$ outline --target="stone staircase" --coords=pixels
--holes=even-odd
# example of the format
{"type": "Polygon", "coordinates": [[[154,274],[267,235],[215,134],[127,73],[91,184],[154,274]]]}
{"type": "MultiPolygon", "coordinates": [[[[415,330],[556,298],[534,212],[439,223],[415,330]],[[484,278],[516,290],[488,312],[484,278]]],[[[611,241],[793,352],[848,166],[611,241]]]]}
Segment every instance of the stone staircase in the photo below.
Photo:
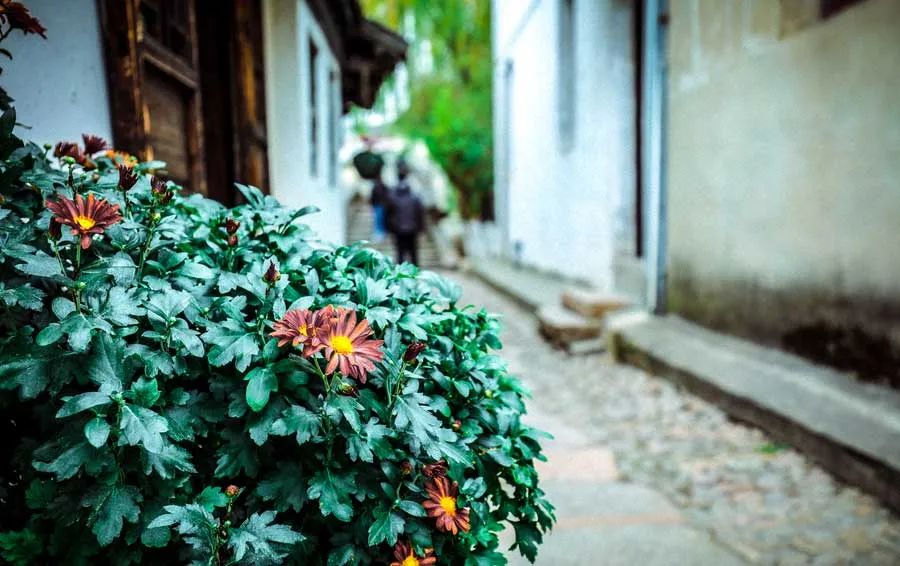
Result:
{"type": "MultiPolygon", "coordinates": [[[[374,242],[374,213],[366,201],[354,200],[348,206],[347,242],[366,240],[366,247],[377,250],[395,260],[396,253],[392,239],[388,237],[382,242],[374,242]]],[[[427,230],[419,238],[418,256],[420,267],[424,269],[435,269],[441,267],[441,257],[437,246],[427,230]]]]}
{"type": "Polygon", "coordinates": [[[604,350],[605,346],[603,335],[605,326],[604,322],[607,315],[627,308],[631,302],[626,298],[621,296],[573,287],[567,287],[559,294],[559,304],[545,304],[538,308],[536,312],[540,331],[547,341],[572,353],[591,353],[604,350]]]}

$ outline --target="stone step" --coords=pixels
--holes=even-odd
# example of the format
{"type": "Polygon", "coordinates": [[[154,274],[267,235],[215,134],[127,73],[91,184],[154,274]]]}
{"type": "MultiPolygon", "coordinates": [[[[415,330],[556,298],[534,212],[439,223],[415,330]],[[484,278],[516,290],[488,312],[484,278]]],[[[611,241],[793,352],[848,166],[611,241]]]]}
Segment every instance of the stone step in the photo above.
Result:
{"type": "Polygon", "coordinates": [[[562,306],[582,316],[590,318],[602,318],[609,313],[627,308],[630,304],[628,299],[619,295],[571,287],[563,291],[561,297],[562,306]]]}
{"type": "Polygon", "coordinates": [[[541,334],[551,343],[560,347],[566,347],[571,344],[583,340],[600,339],[602,332],[602,323],[598,320],[585,317],[557,305],[543,305],[538,309],[536,314],[541,334]]]}

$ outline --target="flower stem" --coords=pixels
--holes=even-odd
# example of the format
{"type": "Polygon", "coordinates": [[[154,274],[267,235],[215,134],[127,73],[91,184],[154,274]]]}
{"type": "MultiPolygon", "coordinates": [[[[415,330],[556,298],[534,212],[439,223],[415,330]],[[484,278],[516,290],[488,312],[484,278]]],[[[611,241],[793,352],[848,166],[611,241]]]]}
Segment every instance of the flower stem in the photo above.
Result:
{"type": "Polygon", "coordinates": [[[148,232],[148,236],[142,248],[137,274],[138,283],[142,282],[144,265],[147,258],[158,223],[158,221],[152,221],[148,232]]]}

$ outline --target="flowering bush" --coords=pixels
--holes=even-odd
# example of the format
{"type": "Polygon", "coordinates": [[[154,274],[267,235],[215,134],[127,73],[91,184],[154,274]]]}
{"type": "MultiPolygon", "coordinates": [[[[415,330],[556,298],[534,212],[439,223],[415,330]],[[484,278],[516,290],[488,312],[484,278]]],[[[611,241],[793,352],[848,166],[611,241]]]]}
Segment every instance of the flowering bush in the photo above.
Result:
{"type": "Polygon", "coordinates": [[[356,245],[335,248],[317,241],[299,219],[311,210],[288,210],[254,188],[238,185],[246,203],[230,210],[199,195],[181,196],[178,187],[151,175],[160,163],[137,163],[94,137],[43,149],[13,136],[14,111],[0,117],[0,326],[0,405],[5,446],[0,467],[0,556],[14,564],[373,564],[504,564],[497,534],[511,524],[516,548],[531,560],[554,515],[540,488],[532,461],[540,458],[539,432],[522,424],[524,390],[491,350],[500,348],[497,320],[484,311],[458,305],[459,290],[454,284],[356,245]]]}

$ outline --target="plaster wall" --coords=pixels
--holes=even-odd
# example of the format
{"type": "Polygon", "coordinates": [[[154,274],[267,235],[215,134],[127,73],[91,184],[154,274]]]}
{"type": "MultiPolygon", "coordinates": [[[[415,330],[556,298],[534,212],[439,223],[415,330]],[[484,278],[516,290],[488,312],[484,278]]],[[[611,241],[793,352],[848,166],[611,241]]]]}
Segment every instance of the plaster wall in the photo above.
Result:
{"type": "Polygon", "coordinates": [[[14,100],[18,121],[31,128],[17,128],[17,134],[36,143],[55,143],[60,140],[81,141],[81,133],[90,133],[112,141],[112,131],[107,91],[107,81],[101,47],[99,23],[96,0],[69,0],[62,2],[51,0],[29,0],[26,5],[47,29],[47,41],[35,34],[26,36],[16,30],[2,45],[13,54],[13,59],[0,61],[3,71],[0,82],[14,100]]]}
{"type": "Polygon", "coordinates": [[[668,168],[669,309],[712,326],[776,343],[794,330],[823,322],[862,327],[866,332],[900,341],[900,254],[896,249],[900,230],[900,3],[895,0],[866,0],[824,20],[800,4],[774,1],[675,0],[671,2],[668,168]]]}
{"type": "Polygon", "coordinates": [[[331,144],[340,145],[339,140],[330,139],[343,129],[329,126],[330,121],[341,121],[340,81],[337,63],[319,26],[305,2],[301,0],[266,0],[264,6],[267,121],[269,140],[269,163],[272,194],[287,206],[298,208],[308,205],[320,207],[320,212],[303,218],[323,240],[339,244],[344,242],[346,235],[346,192],[340,189],[340,174],[331,175],[332,160],[336,166],[337,155],[330,152],[331,144]],[[314,42],[318,50],[316,66],[316,108],[310,108],[311,85],[310,41],[314,42]],[[317,115],[317,142],[314,149],[311,139],[312,111],[317,115]],[[315,174],[311,166],[314,151],[317,162],[315,174]],[[332,71],[337,78],[332,80],[332,71]]]}
{"type": "Polygon", "coordinates": [[[500,232],[505,240],[500,247],[509,255],[518,241],[522,263],[589,281],[601,288],[612,288],[615,235],[626,196],[634,190],[634,98],[631,3],[622,0],[574,1],[574,140],[567,148],[560,134],[559,88],[571,88],[559,82],[559,29],[560,0],[494,0],[494,79],[498,221],[505,225],[500,232]]]}

